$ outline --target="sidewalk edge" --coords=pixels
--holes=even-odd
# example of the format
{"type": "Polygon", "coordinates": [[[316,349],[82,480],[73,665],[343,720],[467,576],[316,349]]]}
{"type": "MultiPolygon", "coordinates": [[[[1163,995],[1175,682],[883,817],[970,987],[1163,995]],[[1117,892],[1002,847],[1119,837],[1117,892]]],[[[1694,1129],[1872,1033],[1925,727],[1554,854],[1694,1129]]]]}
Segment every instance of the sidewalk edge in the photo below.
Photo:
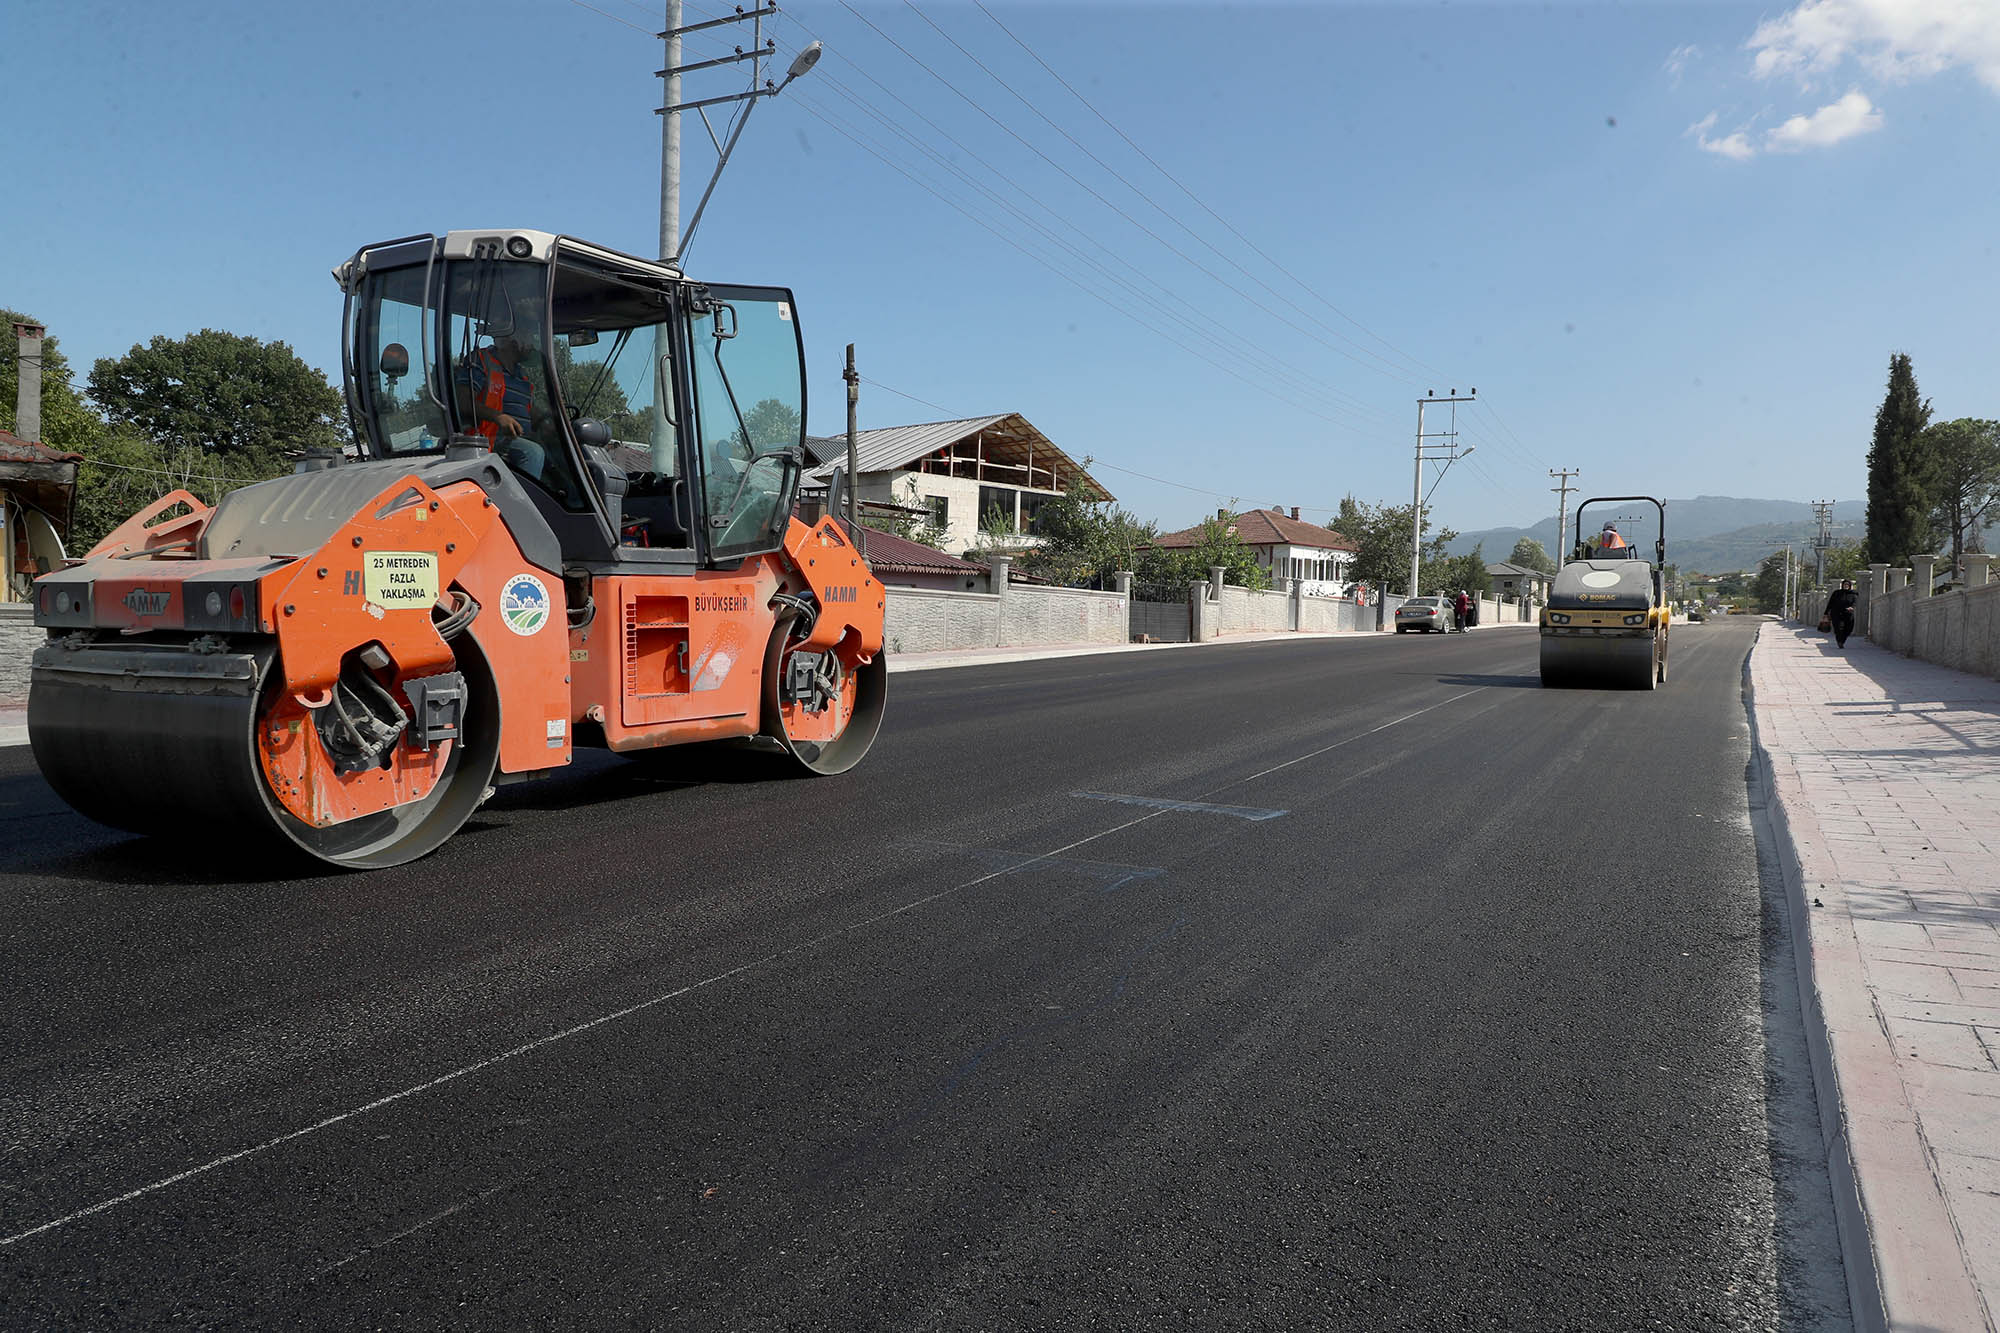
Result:
{"type": "MultiPolygon", "coordinates": [[[[1877,1113],[1848,1106],[1835,1053],[1836,1034],[1821,995],[1822,963],[1861,974],[1859,947],[1850,934],[1841,961],[1842,942],[1815,924],[1795,815],[1780,795],[1775,764],[1758,724],[1753,665],[1757,646],[1768,626],[1760,626],[1743,667],[1743,696],[1756,778],[1765,808],[1753,824],[1775,853],[1791,919],[1796,976],[1851,1311],[1859,1333],[1935,1327],[1891,1291],[1907,1296],[1920,1292],[1946,1303],[1981,1311],[1977,1289],[1964,1265],[1961,1243],[1948,1207],[1931,1173],[1928,1152],[1896,1072],[1893,1083],[1901,1113],[1877,1113]],[[1902,1211],[1878,1228],[1870,1217],[1869,1195],[1877,1190],[1885,1201],[1934,1205],[1936,1215],[1922,1235],[1940,1232],[1951,1239],[1948,1264],[1906,1262],[1935,1248],[1910,1242],[1912,1216],[1902,1211]],[[1896,1170],[1892,1163],[1921,1164],[1925,1187],[1912,1199],[1905,1176],[1863,1184],[1856,1156],[1881,1163],[1886,1174],[1896,1170]],[[1867,1152],[1856,1152],[1857,1122],[1866,1122],[1867,1152]]],[[[1857,1040],[1869,1044],[1861,1064],[1879,1059],[1893,1071],[1894,1053],[1874,1016],[1871,996],[1867,1019],[1848,1029],[1849,1057],[1857,1040]]],[[[1845,912],[1844,896],[1835,885],[1821,885],[1822,894],[1841,897],[1836,911],[1845,912]]],[[[1861,1084],[1871,1084],[1867,1070],[1856,1069],[1861,1084]]]]}
{"type": "Polygon", "coordinates": [[[1744,661],[1742,693],[1758,787],[1764,801],[1761,815],[1753,816],[1753,828],[1775,853],[1790,918],[1794,965],[1820,1127],[1850,1308],[1857,1333],[1885,1333],[1888,1327],[1863,1203],[1854,1173],[1828,1030],[1813,975],[1814,941],[1802,869],[1788,819],[1777,793],[1772,761],[1758,726],[1752,660],[1764,628],[1760,625],[1744,661]]]}

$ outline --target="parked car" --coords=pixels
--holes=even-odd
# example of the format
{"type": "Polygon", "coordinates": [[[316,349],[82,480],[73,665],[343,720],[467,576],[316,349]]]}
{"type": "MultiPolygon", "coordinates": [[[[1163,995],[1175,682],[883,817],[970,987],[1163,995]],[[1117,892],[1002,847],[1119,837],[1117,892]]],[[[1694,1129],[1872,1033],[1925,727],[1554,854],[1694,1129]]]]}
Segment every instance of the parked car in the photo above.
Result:
{"type": "Polygon", "coordinates": [[[1398,635],[1412,629],[1425,632],[1449,632],[1452,624],[1452,612],[1441,597],[1428,596],[1411,598],[1398,607],[1395,614],[1395,628],[1398,635]]]}

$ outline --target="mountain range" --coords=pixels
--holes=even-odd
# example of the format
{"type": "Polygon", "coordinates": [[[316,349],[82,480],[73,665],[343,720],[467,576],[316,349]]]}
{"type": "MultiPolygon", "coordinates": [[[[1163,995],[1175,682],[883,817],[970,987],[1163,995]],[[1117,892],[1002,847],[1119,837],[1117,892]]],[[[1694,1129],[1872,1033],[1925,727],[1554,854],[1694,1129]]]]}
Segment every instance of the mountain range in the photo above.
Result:
{"type": "MultiPolygon", "coordinates": [[[[1812,505],[1801,501],[1753,499],[1719,496],[1667,500],[1667,560],[1686,572],[1721,573],[1754,569],[1763,558],[1789,543],[1796,549],[1809,549],[1818,529],[1812,505]]],[[[1464,554],[1478,547],[1489,562],[1506,560],[1520,537],[1532,537],[1553,555],[1562,544],[1556,531],[1556,517],[1552,515],[1530,527],[1502,527],[1462,533],[1446,545],[1449,554],[1464,554]]],[[[1856,500],[1835,502],[1828,536],[1835,543],[1860,540],[1864,532],[1865,502],[1856,500]]],[[[1643,506],[1621,506],[1606,512],[1635,513],[1644,510],[1642,546],[1650,544],[1655,511],[1643,506]]],[[[1589,525],[1594,532],[1600,507],[1592,506],[1589,525]]],[[[1573,509],[1568,517],[1573,536],[1576,516],[1573,509]]]]}

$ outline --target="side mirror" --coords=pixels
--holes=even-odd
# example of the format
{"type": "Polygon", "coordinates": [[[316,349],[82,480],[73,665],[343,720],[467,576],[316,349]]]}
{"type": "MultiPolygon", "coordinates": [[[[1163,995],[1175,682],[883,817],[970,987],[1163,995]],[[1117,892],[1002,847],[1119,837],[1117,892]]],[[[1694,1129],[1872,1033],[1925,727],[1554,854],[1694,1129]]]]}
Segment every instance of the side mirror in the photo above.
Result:
{"type": "Polygon", "coordinates": [[[731,339],[737,336],[738,329],[735,309],[726,303],[718,303],[714,308],[712,319],[713,329],[713,337],[718,341],[731,339]]]}
{"type": "Polygon", "coordinates": [[[601,448],[609,448],[612,442],[612,435],[609,426],[601,420],[590,418],[580,418],[574,422],[574,432],[579,443],[588,447],[601,448]]]}
{"type": "Polygon", "coordinates": [[[393,382],[407,374],[409,369],[409,356],[406,348],[399,343],[389,343],[382,351],[379,360],[379,367],[382,374],[393,382]]]}

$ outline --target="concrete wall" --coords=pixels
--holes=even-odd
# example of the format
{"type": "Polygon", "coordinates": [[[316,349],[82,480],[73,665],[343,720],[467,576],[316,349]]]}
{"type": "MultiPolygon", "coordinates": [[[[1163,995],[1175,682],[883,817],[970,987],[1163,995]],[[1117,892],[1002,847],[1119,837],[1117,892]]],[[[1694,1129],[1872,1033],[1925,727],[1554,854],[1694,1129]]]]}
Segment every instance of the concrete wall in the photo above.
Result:
{"type": "Polygon", "coordinates": [[[886,637],[891,653],[913,653],[984,648],[1127,643],[1130,637],[1128,601],[1119,593],[1008,584],[1004,594],[951,592],[899,587],[887,588],[886,637]]]}
{"type": "Polygon", "coordinates": [[[1918,597],[1921,584],[1909,584],[1885,593],[1871,591],[1867,635],[1873,642],[1908,656],[1990,678],[2000,678],[2000,582],[1963,587],[1936,596],[1918,597]]]}
{"type": "Polygon", "coordinates": [[[0,706],[20,706],[26,703],[29,685],[30,661],[33,651],[46,640],[46,632],[33,626],[30,605],[22,603],[0,606],[0,706]]]}

